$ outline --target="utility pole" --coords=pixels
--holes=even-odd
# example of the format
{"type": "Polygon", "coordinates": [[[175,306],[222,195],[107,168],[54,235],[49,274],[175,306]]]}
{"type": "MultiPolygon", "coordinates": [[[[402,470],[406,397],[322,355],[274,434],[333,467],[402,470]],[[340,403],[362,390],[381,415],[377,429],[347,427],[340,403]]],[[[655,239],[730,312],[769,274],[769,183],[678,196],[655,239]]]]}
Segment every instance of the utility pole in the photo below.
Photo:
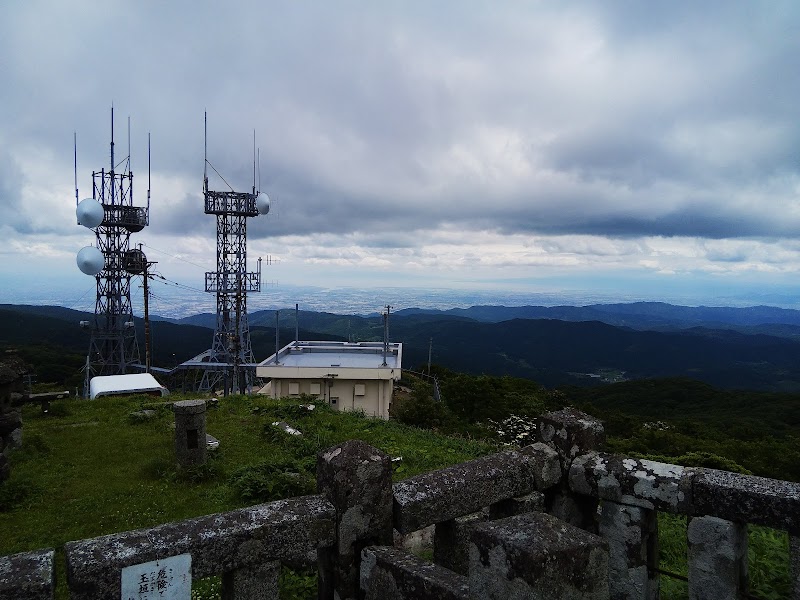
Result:
{"type": "Polygon", "coordinates": [[[152,361],[151,344],[151,337],[149,315],[149,286],[148,282],[149,278],[149,267],[158,263],[154,261],[150,262],[147,261],[144,254],[141,249],[143,244],[140,242],[139,247],[143,261],[143,283],[144,305],[144,324],[145,346],[145,372],[150,374],[152,361]]]}
{"type": "Polygon", "coordinates": [[[382,366],[387,366],[387,356],[389,352],[389,321],[390,311],[392,307],[388,303],[385,307],[386,311],[383,316],[384,334],[383,355],[383,359],[382,366]]]}

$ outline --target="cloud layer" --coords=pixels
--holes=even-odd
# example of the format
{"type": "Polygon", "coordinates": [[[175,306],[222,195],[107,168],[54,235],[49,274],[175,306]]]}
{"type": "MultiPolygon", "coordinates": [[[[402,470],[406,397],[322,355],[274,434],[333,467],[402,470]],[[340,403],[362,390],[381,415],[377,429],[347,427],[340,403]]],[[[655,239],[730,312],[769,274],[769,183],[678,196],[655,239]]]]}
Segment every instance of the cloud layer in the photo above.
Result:
{"type": "MultiPolygon", "coordinates": [[[[481,281],[605,273],[705,277],[784,278],[798,273],[800,113],[799,109],[800,8],[793,1],[735,6],[725,2],[667,4],[410,2],[310,4],[243,1],[232,6],[198,7],[197,3],[31,2],[0,8],[0,55],[4,56],[0,122],[0,231],[8,242],[3,252],[17,263],[46,255],[63,264],[92,237],[75,225],[72,139],[77,131],[79,188],[88,196],[91,170],[108,167],[109,105],[116,105],[116,156],[127,155],[127,115],[131,116],[131,150],[138,200],[145,200],[147,131],[152,133],[152,226],[137,238],[211,270],[214,259],[214,221],[202,211],[203,111],[209,114],[208,160],[237,190],[251,187],[253,130],[260,150],[261,187],[276,200],[272,215],[250,222],[251,255],[275,256],[277,277],[312,284],[316,279],[411,282],[481,281]]],[[[185,272],[167,259],[162,267],[176,278],[185,272]]],[[[212,187],[226,187],[212,174],[212,187]]]]}

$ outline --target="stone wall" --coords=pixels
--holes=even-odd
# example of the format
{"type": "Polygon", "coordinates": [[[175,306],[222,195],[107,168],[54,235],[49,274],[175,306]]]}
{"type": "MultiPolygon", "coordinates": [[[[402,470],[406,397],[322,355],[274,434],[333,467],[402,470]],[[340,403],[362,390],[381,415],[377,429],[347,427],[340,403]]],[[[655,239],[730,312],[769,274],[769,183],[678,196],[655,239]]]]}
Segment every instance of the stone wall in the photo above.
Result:
{"type": "MultiPolygon", "coordinates": [[[[543,418],[541,442],[518,450],[509,450],[394,483],[389,456],[361,441],[347,441],[318,455],[318,495],[295,498],[142,530],[69,543],[64,548],[68,584],[72,598],[120,598],[120,577],[124,570],[182,555],[191,557],[191,577],[222,575],[223,597],[235,600],[277,598],[277,582],[282,564],[300,564],[316,553],[320,599],[422,599],[561,598],[653,600],[659,597],[657,510],[691,516],[687,534],[690,598],[745,598],[748,590],[746,523],[757,523],[789,531],[791,536],[792,570],[796,583],[793,598],[800,600],[797,535],[800,531],[800,484],[622,457],[602,452],[603,436],[599,422],[575,411],[559,411],[543,418]],[[392,541],[433,526],[434,562],[423,560],[396,546],[392,541]]],[[[0,558],[0,598],[52,598],[53,551],[41,551],[0,558]]]]}

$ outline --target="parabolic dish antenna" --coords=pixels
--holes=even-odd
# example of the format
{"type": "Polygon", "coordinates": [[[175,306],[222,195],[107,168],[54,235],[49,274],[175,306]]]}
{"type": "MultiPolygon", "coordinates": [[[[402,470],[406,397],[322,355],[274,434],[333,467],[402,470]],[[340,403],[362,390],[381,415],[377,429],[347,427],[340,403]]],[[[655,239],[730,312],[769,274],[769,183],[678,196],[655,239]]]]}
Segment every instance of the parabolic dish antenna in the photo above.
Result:
{"type": "Polygon", "coordinates": [[[91,276],[95,276],[103,270],[105,260],[103,253],[97,248],[92,246],[88,246],[81,249],[77,255],[77,264],[79,268],[83,273],[91,276]]]}
{"type": "Polygon", "coordinates": [[[267,194],[262,192],[258,197],[256,201],[257,207],[259,214],[265,215],[269,213],[270,209],[270,200],[267,194]]]}
{"type": "Polygon", "coordinates": [[[98,201],[92,198],[86,198],[79,203],[76,209],[78,223],[88,228],[94,228],[100,225],[104,218],[104,208],[98,201]]]}

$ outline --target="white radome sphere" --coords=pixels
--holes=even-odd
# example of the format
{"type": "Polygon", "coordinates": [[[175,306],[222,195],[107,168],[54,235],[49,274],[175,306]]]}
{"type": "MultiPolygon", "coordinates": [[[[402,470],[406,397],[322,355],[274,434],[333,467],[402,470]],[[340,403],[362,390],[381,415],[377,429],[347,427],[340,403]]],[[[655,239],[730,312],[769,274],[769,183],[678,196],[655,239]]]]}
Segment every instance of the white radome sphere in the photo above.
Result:
{"type": "Polygon", "coordinates": [[[265,215],[269,213],[270,209],[270,199],[266,193],[261,193],[258,197],[256,202],[259,214],[265,215]]]}
{"type": "Polygon", "coordinates": [[[94,228],[100,225],[104,218],[104,208],[98,201],[92,198],[86,198],[79,203],[77,207],[76,212],[78,223],[88,228],[94,228]]]}
{"type": "Polygon", "coordinates": [[[91,276],[95,276],[103,270],[104,266],[104,255],[99,249],[93,246],[88,246],[81,249],[77,255],[77,264],[79,268],[83,273],[91,276]]]}

